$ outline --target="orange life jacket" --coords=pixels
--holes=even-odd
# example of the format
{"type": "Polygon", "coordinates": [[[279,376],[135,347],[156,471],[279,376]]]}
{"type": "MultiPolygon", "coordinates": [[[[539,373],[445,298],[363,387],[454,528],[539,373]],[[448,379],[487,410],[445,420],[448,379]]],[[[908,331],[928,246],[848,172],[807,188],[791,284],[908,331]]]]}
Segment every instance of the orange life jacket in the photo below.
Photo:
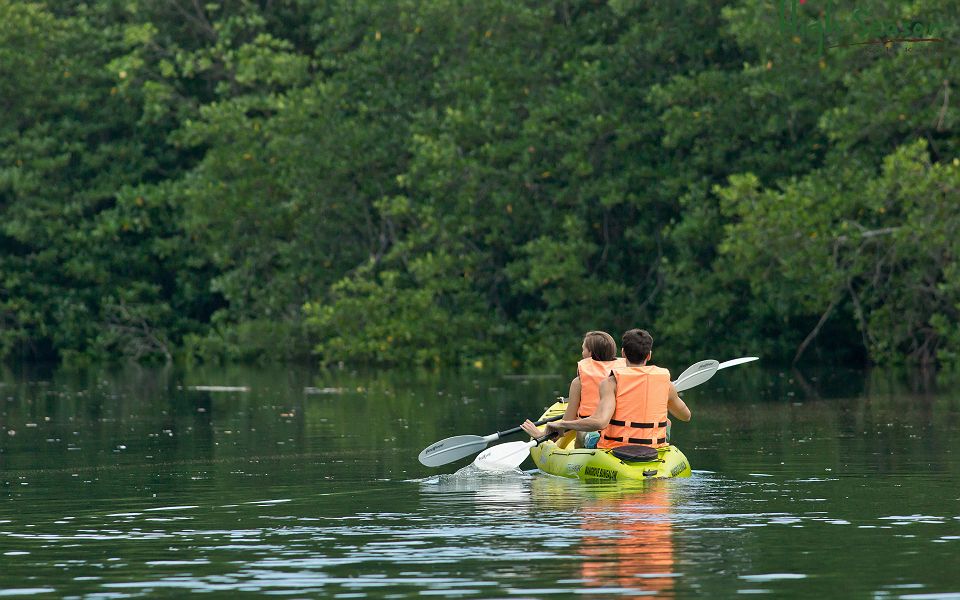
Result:
{"type": "Polygon", "coordinates": [[[671,383],[669,370],[650,365],[638,367],[622,367],[613,370],[617,382],[616,393],[616,408],[608,426],[601,433],[601,438],[598,443],[598,448],[610,448],[631,444],[638,444],[656,447],[666,445],[666,430],[668,423],[668,402],[671,383]]]}
{"type": "Polygon", "coordinates": [[[578,418],[585,418],[591,416],[596,409],[599,401],[599,388],[600,382],[608,377],[613,369],[626,366],[625,359],[619,358],[609,361],[598,361],[588,357],[578,362],[578,375],[581,387],[580,398],[577,413],[578,418]]]}

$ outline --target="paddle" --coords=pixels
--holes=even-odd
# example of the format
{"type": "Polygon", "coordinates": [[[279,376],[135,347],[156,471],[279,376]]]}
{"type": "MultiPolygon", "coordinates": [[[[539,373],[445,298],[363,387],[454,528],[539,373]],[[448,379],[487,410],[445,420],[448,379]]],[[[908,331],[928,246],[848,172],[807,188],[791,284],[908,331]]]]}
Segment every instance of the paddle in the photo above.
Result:
{"type": "Polygon", "coordinates": [[[686,390],[701,384],[710,379],[718,370],[754,361],[759,360],[759,357],[752,356],[733,359],[720,363],[714,360],[708,360],[702,361],[693,365],[687,369],[673,382],[678,392],[686,390]]]}
{"type": "Polygon", "coordinates": [[[725,368],[759,360],[759,357],[752,356],[748,357],[743,357],[729,360],[719,364],[718,370],[725,368]]]}
{"type": "MultiPolygon", "coordinates": [[[[511,470],[520,466],[529,454],[529,450],[552,436],[548,435],[526,442],[513,442],[497,445],[483,452],[475,459],[474,464],[482,470],[491,471],[511,470]]],[[[758,357],[742,357],[719,363],[714,360],[707,360],[694,364],[683,372],[674,383],[678,392],[700,385],[710,379],[720,368],[724,368],[758,360],[758,357]]]]}
{"type": "Polygon", "coordinates": [[[526,442],[512,442],[498,445],[488,449],[478,455],[474,461],[474,465],[485,471],[500,471],[516,469],[527,458],[530,449],[551,438],[557,436],[554,432],[526,442]]]}
{"type": "Polygon", "coordinates": [[[698,362],[686,369],[673,383],[678,392],[694,387],[703,383],[710,379],[720,367],[718,361],[710,359],[698,362]]]}
{"type": "MultiPolygon", "coordinates": [[[[464,435],[450,437],[430,445],[419,454],[419,460],[424,466],[434,467],[444,465],[484,450],[490,442],[511,434],[519,432],[522,428],[518,426],[504,431],[500,431],[486,436],[464,435]]],[[[536,422],[538,426],[543,424],[561,419],[563,415],[559,415],[536,422]]]]}

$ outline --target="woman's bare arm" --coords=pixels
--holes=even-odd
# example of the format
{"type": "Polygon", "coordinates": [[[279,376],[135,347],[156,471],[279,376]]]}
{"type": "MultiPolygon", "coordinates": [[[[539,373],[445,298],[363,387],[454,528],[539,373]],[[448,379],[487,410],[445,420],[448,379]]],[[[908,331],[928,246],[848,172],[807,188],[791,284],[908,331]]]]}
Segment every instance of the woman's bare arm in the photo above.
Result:
{"type": "Polygon", "coordinates": [[[578,376],[571,381],[568,396],[568,406],[563,416],[563,420],[572,420],[577,418],[581,396],[581,383],[578,376]]]}
{"type": "Polygon", "coordinates": [[[562,420],[548,424],[548,429],[553,430],[599,431],[607,426],[614,413],[616,405],[616,380],[611,376],[600,383],[599,390],[599,400],[597,408],[590,417],[572,420],[562,420]]]}

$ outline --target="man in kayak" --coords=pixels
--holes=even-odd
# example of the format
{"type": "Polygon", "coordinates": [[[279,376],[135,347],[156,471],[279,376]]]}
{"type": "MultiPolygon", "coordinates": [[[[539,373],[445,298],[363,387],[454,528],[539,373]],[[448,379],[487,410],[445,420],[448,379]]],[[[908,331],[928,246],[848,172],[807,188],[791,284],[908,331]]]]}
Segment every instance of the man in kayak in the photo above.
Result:
{"type": "MultiPolygon", "coordinates": [[[[614,368],[626,365],[625,359],[616,357],[616,343],[610,334],[602,331],[590,331],[585,334],[582,346],[582,358],[577,365],[577,376],[571,382],[568,395],[568,405],[563,418],[569,420],[591,416],[597,407],[599,400],[599,386],[609,375],[614,368]]],[[[584,432],[577,432],[576,447],[584,447],[584,432]]]]}
{"type": "Polygon", "coordinates": [[[542,431],[528,419],[521,427],[534,438],[554,431],[562,434],[569,430],[581,432],[600,432],[599,438],[587,439],[586,446],[602,448],[613,448],[626,445],[664,446],[667,442],[668,414],[682,421],[690,421],[691,411],[679,396],[671,381],[669,370],[647,364],[652,356],[653,338],[646,330],[632,329],[622,335],[622,352],[626,362],[625,366],[614,368],[611,374],[599,384],[599,403],[591,416],[574,419],[563,419],[546,425],[546,431],[542,431]]]}

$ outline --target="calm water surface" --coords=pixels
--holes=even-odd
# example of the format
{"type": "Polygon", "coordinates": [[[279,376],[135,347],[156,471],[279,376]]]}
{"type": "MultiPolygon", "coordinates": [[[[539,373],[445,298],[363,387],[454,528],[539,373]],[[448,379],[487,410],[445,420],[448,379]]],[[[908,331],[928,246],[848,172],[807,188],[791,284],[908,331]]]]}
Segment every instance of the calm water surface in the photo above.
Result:
{"type": "Polygon", "coordinates": [[[482,476],[466,460],[436,470],[420,466],[416,454],[431,442],[459,433],[486,434],[536,416],[569,384],[568,376],[509,377],[482,372],[409,378],[387,372],[368,375],[291,370],[5,372],[0,390],[0,596],[99,598],[178,596],[199,591],[225,597],[259,594],[343,598],[460,597],[473,598],[636,597],[730,597],[744,593],[785,597],[960,598],[960,394],[955,386],[920,394],[879,374],[838,372],[798,375],[744,365],[684,394],[695,420],[674,427],[675,440],[694,465],[694,477],[635,486],[582,484],[540,474],[530,461],[513,474],[482,476]],[[248,391],[217,392],[193,389],[205,385],[242,386],[248,391]]]}

